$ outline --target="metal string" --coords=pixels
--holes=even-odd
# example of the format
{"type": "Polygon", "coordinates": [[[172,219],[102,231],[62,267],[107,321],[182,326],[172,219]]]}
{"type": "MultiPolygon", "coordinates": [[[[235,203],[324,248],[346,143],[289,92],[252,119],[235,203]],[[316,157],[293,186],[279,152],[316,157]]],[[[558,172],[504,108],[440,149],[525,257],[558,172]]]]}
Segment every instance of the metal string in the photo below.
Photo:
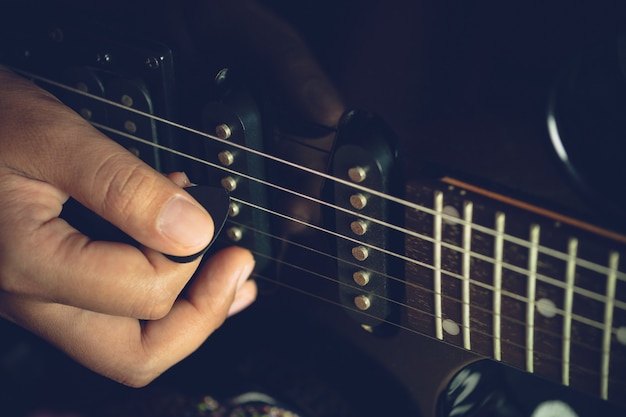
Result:
{"type": "MultiPolygon", "coordinates": [[[[473,230],[496,236],[495,230],[443,213],[438,213],[434,210],[333,176],[280,158],[263,152],[230,142],[206,133],[123,105],[30,73],[16,70],[26,76],[102,102],[203,137],[222,143],[273,161],[368,193],[431,215],[438,215],[449,222],[464,225],[469,224],[473,230]]],[[[228,168],[185,153],[93,122],[98,128],[191,160],[205,164],[220,170],[226,171],[284,192],[355,216],[431,243],[436,243],[453,251],[462,252],[462,248],[446,242],[440,242],[428,236],[382,221],[319,199],[228,168]]],[[[240,203],[254,206],[258,210],[263,210],[273,215],[296,222],[342,239],[346,239],[399,258],[404,261],[413,263],[434,270],[433,266],[391,251],[355,239],[259,206],[240,200],[240,203]]],[[[581,259],[576,259],[577,265],[607,276],[610,271],[608,267],[581,259]]],[[[607,302],[607,297],[582,288],[574,288],[577,294],[602,302],[607,302]]],[[[541,252],[558,259],[566,260],[569,255],[554,249],[538,246],[541,252]]],[[[553,286],[565,289],[567,285],[555,279],[537,273],[537,279],[553,286]]],[[[523,247],[530,248],[530,242],[505,234],[504,238],[523,247]]],[[[525,275],[530,272],[525,269],[502,262],[502,266],[512,271],[525,275]]],[[[470,251],[471,256],[489,263],[494,263],[494,258],[470,251]]],[[[577,320],[596,327],[603,328],[601,324],[583,317],[572,317],[577,320]]],[[[503,292],[503,294],[528,303],[528,298],[516,294],[503,292]]],[[[474,284],[493,291],[493,287],[478,281],[469,280],[474,284]]],[[[615,307],[626,310],[626,302],[615,300],[615,307]]],[[[463,277],[450,271],[443,271],[446,275],[459,279],[463,277]]],[[[626,282],[626,274],[618,270],[617,278],[626,282]]],[[[406,284],[412,284],[397,278],[392,278],[406,284]]],[[[563,314],[562,310],[557,310],[557,314],[563,314]]]]}
{"type": "MultiPolygon", "coordinates": [[[[498,234],[495,229],[462,219],[446,213],[438,213],[432,209],[380,191],[304,166],[252,148],[222,139],[210,134],[121,104],[25,71],[13,69],[23,75],[124,110],[190,133],[194,134],[287,166],[367,193],[430,215],[440,215],[445,222],[455,223],[462,226],[469,225],[474,230],[494,237],[498,234]]],[[[296,191],[245,174],[194,156],[132,135],[109,127],[93,123],[97,127],[173,154],[187,158],[227,172],[234,173],[245,178],[333,209],[341,211],[428,242],[435,243],[435,239],[397,225],[379,220],[296,191]]],[[[607,266],[598,264],[578,257],[575,265],[606,275],[611,272],[607,266]]],[[[565,261],[569,261],[569,254],[539,244],[538,249],[540,253],[565,261]]],[[[527,240],[506,234],[501,235],[507,241],[527,249],[531,249],[531,243],[527,240]]],[[[455,251],[462,252],[463,249],[444,241],[436,243],[455,251]]],[[[618,271],[617,276],[618,280],[626,281],[626,272],[618,271]]],[[[484,260],[489,262],[490,257],[484,257],[484,260]]],[[[516,268],[512,265],[504,265],[508,267],[516,268]]]]}

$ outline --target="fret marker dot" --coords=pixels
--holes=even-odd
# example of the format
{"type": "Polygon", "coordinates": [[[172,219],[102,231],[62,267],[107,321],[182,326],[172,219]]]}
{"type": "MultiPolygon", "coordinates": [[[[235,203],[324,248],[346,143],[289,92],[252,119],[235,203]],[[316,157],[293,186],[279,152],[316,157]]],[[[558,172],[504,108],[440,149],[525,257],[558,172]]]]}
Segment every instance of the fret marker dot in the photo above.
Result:
{"type": "Polygon", "coordinates": [[[443,329],[445,332],[453,336],[455,336],[459,334],[460,333],[460,329],[459,325],[452,320],[450,319],[444,319],[442,323],[443,329]]]}
{"type": "Polygon", "coordinates": [[[541,298],[536,303],[537,311],[543,316],[547,318],[552,318],[556,316],[557,310],[556,306],[554,302],[545,298],[541,298]]]}
{"type": "MultiPolygon", "coordinates": [[[[442,213],[445,215],[456,218],[460,218],[460,214],[457,208],[453,206],[449,205],[443,206],[442,213]]],[[[456,221],[444,217],[443,219],[443,223],[446,224],[453,225],[458,223],[456,221]]]]}
{"type": "Polygon", "coordinates": [[[530,417],[552,417],[556,416],[563,417],[578,417],[578,414],[566,403],[562,401],[556,400],[550,400],[540,403],[533,411],[530,417]]]}
{"type": "Polygon", "coordinates": [[[621,344],[624,345],[626,345],[626,327],[622,326],[623,327],[618,328],[616,332],[617,341],[621,344]]]}

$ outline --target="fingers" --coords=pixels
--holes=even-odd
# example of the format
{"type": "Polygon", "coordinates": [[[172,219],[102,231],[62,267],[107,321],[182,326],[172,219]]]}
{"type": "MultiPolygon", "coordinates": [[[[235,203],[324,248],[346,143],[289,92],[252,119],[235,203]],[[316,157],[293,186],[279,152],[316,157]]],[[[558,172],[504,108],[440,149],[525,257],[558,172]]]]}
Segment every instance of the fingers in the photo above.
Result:
{"type": "Polygon", "coordinates": [[[197,349],[210,334],[221,325],[229,313],[247,306],[257,296],[254,281],[246,281],[254,265],[252,257],[248,251],[238,248],[230,248],[220,252],[210,259],[200,272],[184,297],[179,299],[168,314],[160,320],[142,323],[135,319],[105,315],[63,305],[29,300],[6,299],[6,294],[0,294],[0,300],[7,308],[9,318],[21,325],[41,335],[81,363],[97,372],[116,380],[132,386],[144,386],[167,369],[197,349]]]}
{"type": "Polygon", "coordinates": [[[6,292],[74,306],[103,313],[148,319],[158,318],[167,313],[198,265],[198,261],[180,265],[171,262],[161,254],[149,249],[140,250],[128,245],[109,242],[91,241],[57,217],[66,195],[45,182],[30,180],[0,167],[0,192],[4,197],[0,201],[0,264],[2,268],[0,279],[0,289],[6,292]]]}
{"type": "Polygon", "coordinates": [[[214,232],[211,216],[178,185],[188,185],[188,179],[176,173],[171,180],[153,170],[102,134],[50,95],[26,80],[0,68],[0,231],[0,290],[16,295],[65,304],[102,313],[148,319],[160,318],[169,311],[177,296],[193,274],[198,262],[181,265],[175,265],[157,252],[181,256],[196,253],[208,244],[214,232]],[[69,194],[146,246],[143,251],[127,245],[106,242],[92,242],[58,217],[69,194]]]}
{"type": "MultiPolygon", "coordinates": [[[[227,50],[219,50],[220,54],[232,54],[232,49],[236,51],[235,61],[244,63],[252,73],[261,71],[271,78],[287,97],[290,106],[295,107],[302,117],[326,126],[336,126],[345,109],[342,98],[301,37],[291,26],[255,0],[232,0],[228,1],[192,2],[182,4],[188,20],[179,22],[178,33],[182,27],[190,26],[196,35],[196,39],[202,48],[208,51],[224,42],[214,42],[215,39],[228,39],[227,50]]],[[[169,2],[179,6],[178,2],[169,2]]]]}
{"type": "Polygon", "coordinates": [[[213,234],[213,222],[206,210],[177,185],[158,173],[120,146],[103,135],[75,113],[52,97],[29,82],[5,71],[0,71],[0,134],[2,150],[0,160],[5,166],[29,177],[49,182],[114,224],[141,243],[157,251],[177,256],[183,256],[196,253],[209,244],[213,234]]]}

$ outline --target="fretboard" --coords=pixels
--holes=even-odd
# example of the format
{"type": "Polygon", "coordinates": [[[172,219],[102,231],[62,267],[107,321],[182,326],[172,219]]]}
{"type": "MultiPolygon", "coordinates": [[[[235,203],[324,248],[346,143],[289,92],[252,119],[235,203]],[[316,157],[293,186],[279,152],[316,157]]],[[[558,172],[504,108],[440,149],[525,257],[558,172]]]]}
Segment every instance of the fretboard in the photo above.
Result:
{"type": "Polygon", "coordinates": [[[433,184],[407,184],[407,197],[424,209],[407,208],[405,212],[406,227],[411,231],[406,238],[406,255],[415,261],[406,263],[407,320],[412,329],[465,349],[616,403],[625,404],[626,379],[626,248],[624,236],[449,179],[433,184]]]}

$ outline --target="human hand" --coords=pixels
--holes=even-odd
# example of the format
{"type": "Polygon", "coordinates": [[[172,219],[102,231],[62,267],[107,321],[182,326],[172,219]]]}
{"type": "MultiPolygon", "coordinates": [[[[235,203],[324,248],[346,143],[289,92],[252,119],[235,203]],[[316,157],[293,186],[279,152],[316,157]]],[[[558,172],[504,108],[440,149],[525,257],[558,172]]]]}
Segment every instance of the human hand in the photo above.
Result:
{"type": "Polygon", "coordinates": [[[230,62],[247,71],[249,75],[260,78],[264,85],[270,84],[271,93],[282,97],[288,107],[296,112],[300,118],[322,125],[332,127],[336,126],[345,109],[342,97],[299,33],[286,21],[256,0],[211,0],[207,1],[189,0],[181,2],[177,0],[167,0],[170,29],[178,40],[180,49],[191,55],[206,55],[213,60],[230,62]]]}
{"type": "MultiPolygon", "coordinates": [[[[254,92],[261,95],[260,102],[273,102],[271,121],[286,129],[288,137],[295,125],[295,132],[310,132],[298,139],[309,140],[313,146],[327,152],[316,152],[299,141],[281,140],[279,146],[275,146],[276,156],[319,172],[325,172],[328,165],[328,156],[333,145],[336,127],[346,108],[340,93],[314,55],[304,39],[293,26],[257,0],[189,0],[185,1],[167,0],[170,30],[174,39],[178,39],[179,52],[190,57],[205,56],[209,62],[225,62],[233,66],[238,73],[244,73],[245,84],[255,86],[254,92]]],[[[277,198],[276,207],[299,222],[278,220],[276,229],[284,236],[305,233],[310,229],[304,224],[319,223],[321,216],[319,204],[308,198],[303,198],[292,195],[282,195],[277,198]]],[[[324,177],[299,170],[293,170],[284,184],[286,188],[297,189],[298,193],[313,197],[319,197],[324,177]]]]}
{"type": "Polygon", "coordinates": [[[143,386],[195,350],[226,318],[249,305],[256,296],[256,284],[246,280],[255,265],[251,254],[242,248],[228,248],[216,254],[198,271],[199,260],[185,264],[171,262],[162,253],[181,256],[197,253],[210,242],[213,232],[211,216],[181,188],[190,184],[182,173],[171,175],[169,179],[153,170],[114,142],[108,139],[49,94],[0,66],[0,245],[0,315],[40,335],[86,366],[108,377],[132,386],[143,386]],[[69,195],[111,222],[144,246],[139,248],[115,242],[91,241],[58,217],[69,195]],[[195,278],[183,295],[178,296],[195,272],[195,278]]]}

